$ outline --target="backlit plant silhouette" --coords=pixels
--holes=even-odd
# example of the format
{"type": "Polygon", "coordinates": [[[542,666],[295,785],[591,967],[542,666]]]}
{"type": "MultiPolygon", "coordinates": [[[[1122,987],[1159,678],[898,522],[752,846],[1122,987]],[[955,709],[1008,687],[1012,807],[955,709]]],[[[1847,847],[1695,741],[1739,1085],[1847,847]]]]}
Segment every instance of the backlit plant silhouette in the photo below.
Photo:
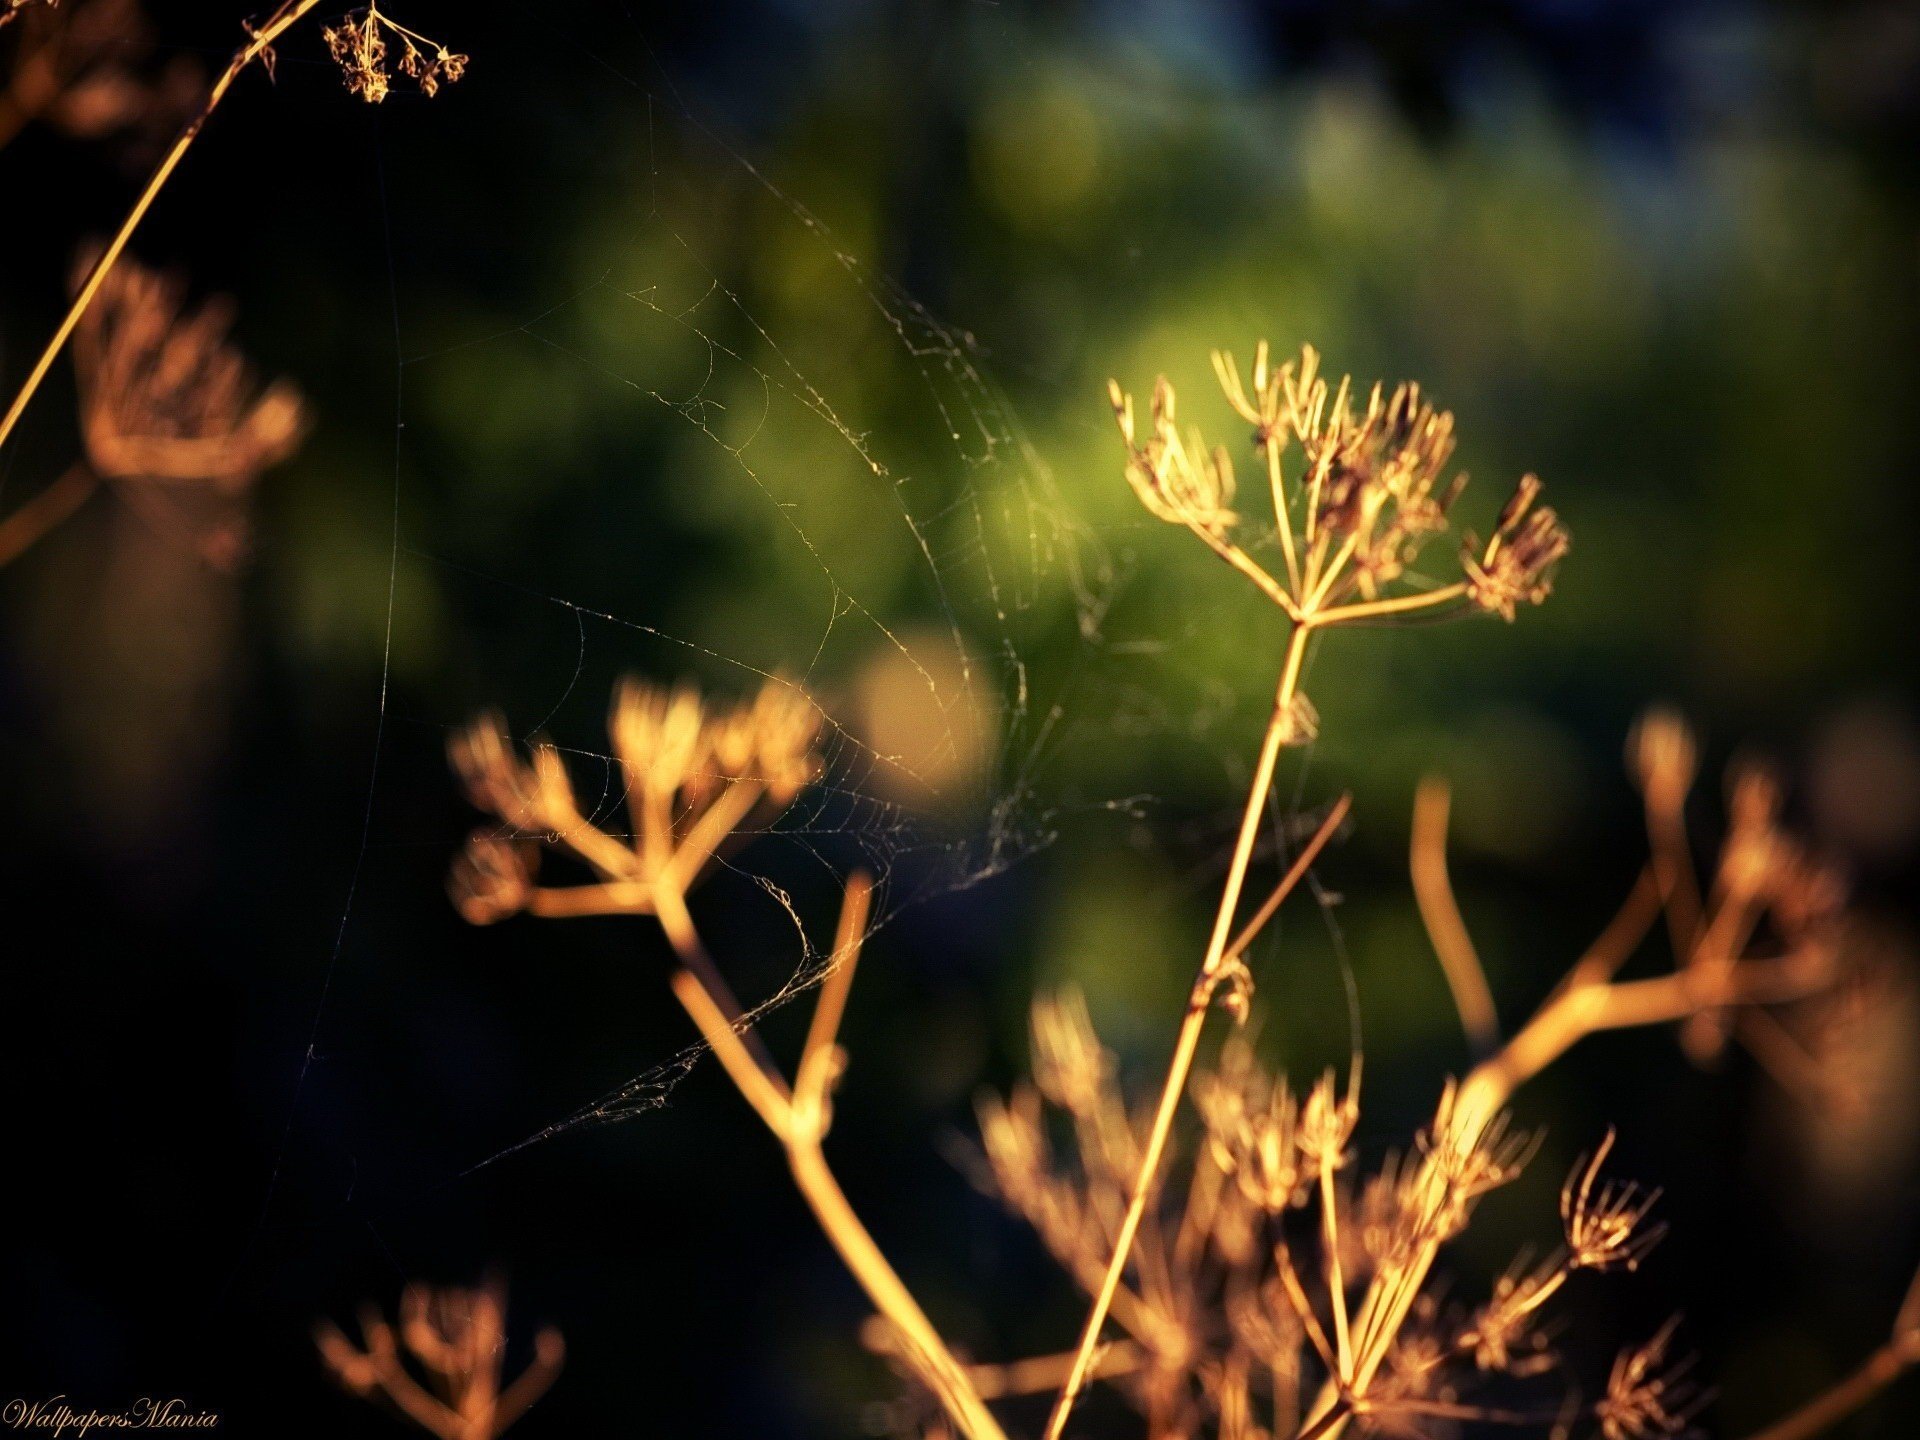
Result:
{"type": "MultiPolygon", "coordinates": [[[[796,1185],[878,1312],[864,1336],[925,1393],[922,1434],[1003,1440],[996,1404],[1057,1390],[1044,1434],[1059,1437],[1091,1380],[1115,1385],[1139,1408],[1147,1440],[1319,1440],[1349,1431],[1405,1437],[1483,1423],[1613,1440],[1673,1440],[1703,1403],[1669,1325],[1625,1353],[1588,1397],[1562,1375],[1553,1337],[1563,1301],[1594,1276],[1635,1270],[1663,1235],[1655,1191],[1615,1174],[1610,1130],[1568,1174],[1560,1191],[1561,1249],[1480,1284],[1445,1288],[1444,1263],[1485,1197],[1520,1175],[1535,1147],[1509,1114],[1517,1089],[1586,1037],[1608,1029],[1675,1024],[1689,1055],[1704,1062],[1736,1039],[1777,1058],[1792,1008],[1833,993],[1847,976],[1845,892],[1836,875],[1781,825],[1777,786],[1757,768],[1736,773],[1725,838],[1711,868],[1698,869],[1680,815],[1695,776],[1693,738],[1673,716],[1650,715],[1628,745],[1644,800],[1652,853],[1609,926],[1581,952],[1549,999],[1506,1040],[1445,866],[1446,788],[1423,785],[1413,825],[1413,887],[1479,1063],[1439,1085],[1431,1121],[1370,1173],[1356,1159],[1362,1060],[1301,1086],[1261,1065],[1246,1029],[1256,992],[1247,950],[1347,820],[1347,799],[1332,802],[1261,904],[1243,917],[1243,894],[1283,749],[1313,737],[1321,720],[1302,689],[1308,650],[1320,633],[1476,614],[1509,619],[1546,598],[1568,538],[1531,475],[1519,482],[1484,541],[1454,527],[1453,420],[1410,385],[1366,392],[1324,379],[1314,351],[1276,368],[1262,344],[1247,375],[1224,353],[1214,363],[1229,406],[1248,423],[1274,517],[1262,534],[1238,514],[1233,456],[1178,425],[1173,387],[1158,382],[1144,422],[1117,383],[1109,391],[1126,449],[1125,477],[1151,514],[1189,530],[1279,610],[1277,686],[1217,911],[1188,996],[1165,1081],[1142,1109],[1129,1102],[1077,996],[1044,996],[1033,1008],[1033,1082],[981,1107],[986,1177],[1092,1299],[1077,1345],[1059,1354],[992,1365],[968,1365],[909,1294],[835,1184],[821,1150],[844,1057],[836,1041],[870,906],[867,880],[850,881],[808,1037],[790,1081],[766,1050],[698,937],[686,895],[719,854],[768,824],[820,773],[813,702],[777,679],[738,709],[713,712],[691,692],[622,687],[609,724],[625,819],[583,812],[558,749],[539,742],[524,760],[495,716],[456,737],[451,758],[475,804],[496,822],[474,834],[453,870],[451,893],[469,921],[627,913],[657,918],[680,961],[671,987],[737,1088],[785,1149],[796,1185]],[[1237,1024],[1212,1065],[1194,1076],[1202,1030],[1217,1001],[1237,1024]],[[1641,978],[1621,978],[1663,917],[1672,965],[1641,978]],[[569,856],[591,878],[557,887],[540,878],[544,851],[569,856]],[[1456,575],[1429,580],[1419,562],[1444,544],[1456,575]]],[[[1766,1440],[1801,1440],[1857,1407],[1920,1357],[1912,1298],[1888,1342],[1854,1378],[1766,1431],[1766,1440]]]]}

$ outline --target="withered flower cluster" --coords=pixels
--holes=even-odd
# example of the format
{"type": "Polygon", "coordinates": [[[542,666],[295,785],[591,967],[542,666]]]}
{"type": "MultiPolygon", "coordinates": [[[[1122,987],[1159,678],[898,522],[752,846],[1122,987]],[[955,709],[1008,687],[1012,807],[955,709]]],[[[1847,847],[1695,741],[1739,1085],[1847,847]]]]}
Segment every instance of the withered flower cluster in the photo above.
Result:
{"type": "MultiPolygon", "coordinates": [[[[1390,1155],[1368,1176],[1354,1177],[1352,1139],[1359,1115],[1358,1070],[1344,1087],[1326,1073],[1296,1102],[1286,1081],[1263,1068],[1244,1029],[1228,1038],[1217,1064],[1194,1083],[1198,1134],[1133,1243],[1130,1272],[1111,1309],[1125,1335],[1103,1376],[1140,1408],[1151,1440],[1263,1440],[1356,1425],[1365,1433],[1424,1435],[1432,1424],[1506,1416],[1480,1397],[1498,1375],[1526,1378],[1548,1374],[1558,1362],[1539,1325],[1542,1309],[1576,1271],[1632,1268],[1660,1237],[1648,1220],[1651,1196],[1599,1174],[1612,1137],[1569,1177],[1561,1208],[1567,1248],[1545,1266],[1516,1265],[1479,1307],[1443,1303],[1432,1269],[1434,1254],[1466,1229],[1481,1198],[1517,1177],[1533,1150],[1528,1139],[1510,1134],[1502,1117],[1475,1127],[1448,1086],[1432,1124],[1405,1155],[1390,1155]]],[[[980,1114],[989,1185],[1032,1225],[1066,1270],[1088,1290],[1098,1284],[1124,1211],[1138,1153],[1137,1123],[1115,1083],[1113,1058],[1099,1044],[1080,998],[1068,993],[1034,1005],[1034,1082],[982,1103],[980,1114]]]]}
{"type": "Polygon", "coordinates": [[[612,830],[605,816],[584,814],[561,753],[543,742],[521,759],[498,713],[485,714],[453,738],[449,753],[473,803],[500,823],[474,831],[449,881],[456,904],[470,923],[492,923],[524,910],[546,917],[612,913],[656,914],[664,903],[672,911],[722,849],[784,811],[819,772],[820,710],[799,686],[772,678],[752,700],[728,710],[711,710],[690,686],[664,690],[627,680],[615,692],[608,725],[620,792],[614,803],[627,825],[612,830]],[[594,884],[553,888],[536,883],[540,845],[568,854],[595,873],[594,884]]]}
{"type": "Polygon", "coordinates": [[[470,57],[427,38],[384,15],[374,3],[359,10],[346,13],[335,25],[323,28],[323,36],[335,61],[341,66],[349,91],[371,104],[383,103],[391,92],[394,71],[412,80],[422,93],[431,98],[444,85],[459,81],[465,73],[470,57]],[[390,53],[389,36],[399,46],[397,59],[390,53]]]}
{"type": "Polygon", "coordinates": [[[1275,574],[1233,538],[1243,519],[1233,507],[1236,483],[1232,451],[1176,424],[1175,388],[1162,376],[1155,384],[1146,427],[1139,424],[1131,398],[1113,381],[1108,391],[1128,452],[1127,479],[1150,514],[1187,527],[1303,625],[1323,625],[1466,605],[1512,619],[1521,604],[1537,604],[1549,593],[1553,568],[1567,551],[1567,537],[1552,510],[1534,505],[1541,487],[1537,477],[1524,477],[1484,545],[1464,534],[1459,545],[1464,578],[1449,585],[1417,581],[1412,571],[1427,543],[1446,533],[1467,477],[1447,474],[1456,445],[1454,417],[1429,402],[1417,384],[1374,385],[1360,402],[1349,377],[1330,385],[1311,346],[1295,361],[1274,367],[1263,341],[1247,376],[1226,351],[1213,353],[1214,370],[1231,410],[1252,425],[1252,447],[1269,481],[1282,574],[1275,574]]]}
{"type": "Polygon", "coordinates": [[[237,556],[244,532],[244,500],[262,473],[295,453],[307,427],[307,411],[297,389],[284,379],[262,386],[245,359],[226,337],[234,315],[230,302],[217,299],[191,309],[182,284],[125,258],[107,277],[74,334],[73,351],[80,398],[82,438],[88,463],[96,477],[113,484],[129,502],[162,520],[183,526],[210,560],[227,564],[237,556]]]}
{"type": "MultiPolygon", "coordinates": [[[[1343,1089],[1329,1072],[1298,1098],[1288,1079],[1263,1068],[1243,1027],[1191,1087],[1192,1120],[1135,1235],[1109,1313],[1124,1335],[1096,1373],[1141,1409],[1150,1439],[1313,1440],[1345,1431],[1396,1436],[1447,1434],[1455,1425],[1532,1423],[1561,1436],[1580,1415],[1602,1440],[1671,1440],[1688,1430],[1704,1399],[1671,1357],[1673,1325],[1621,1355],[1606,1383],[1581,1405],[1552,1338],[1567,1317],[1560,1302],[1578,1275],[1636,1271],[1667,1230],[1652,1217],[1660,1193],[1606,1173],[1614,1132],[1574,1165],[1559,1194],[1560,1247],[1541,1260],[1522,1252],[1476,1305],[1441,1270],[1486,1195],[1512,1182],[1535,1154],[1536,1138],[1511,1129],[1508,1106],[1516,1089],[1585,1036],[1607,1029],[1716,1019],[1732,1036],[1838,984],[1845,972],[1843,889],[1834,872],[1782,825],[1777,789],[1749,765],[1736,770],[1727,835],[1708,887],[1690,886],[1691,858],[1670,843],[1672,815],[1691,783],[1693,737],[1659,712],[1642,722],[1628,756],[1647,800],[1653,857],[1617,916],[1533,1017],[1462,1079],[1444,1082],[1431,1124],[1369,1170],[1354,1153],[1360,1066],[1343,1089]],[[1675,947],[1672,967],[1644,978],[1615,979],[1664,915],[1675,947]],[[1539,1392],[1517,1411],[1509,1398],[1520,1381],[1539,1392]]],[[[1034,1081],[979,1109],[989,1186],[1035,1230],[1080,1288],[1098,1294],[1137,1172],[1141,1126],[1077,996],[1044,999],[1034,1006],[1034,1081]]],[[[1898,1326],[1873,1388],[1913,1362],[1898,1326]]],[[[1822,1399],[1769,1434],[1768,1440],[1811,1436],[1822,1399]]],[[[1057,1373],[1033,1371],[1035,1386],[1058,1383],[1057,1373]]]]}
{"type": "Polygon", "coordinates": [[[550,1388],[564,1363],[565,1345],[559,1330],[545,1326],[535,1335],[533,1360],[514,1380],[506,1382],[506,1288],[497,1278],[478,1286],[440,1288],[411,1284],[402,1293],[396,1325],[369,1305],[360,1317],[361,1342],[357,1345],[330,1323],[319,1324],[314,1335],[323,1363],[339,1384],[355,1395],[383,1401],[418,1427],[441,1440],[497,1440],[550,1388]]]}

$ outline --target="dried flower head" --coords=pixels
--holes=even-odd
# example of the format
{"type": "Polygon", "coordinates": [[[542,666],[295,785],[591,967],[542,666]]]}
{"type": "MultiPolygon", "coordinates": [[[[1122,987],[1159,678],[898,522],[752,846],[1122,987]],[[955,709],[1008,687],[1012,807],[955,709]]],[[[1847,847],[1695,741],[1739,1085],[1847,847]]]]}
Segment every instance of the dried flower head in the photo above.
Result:
{"type": "Polygon", "coordinates": [[[1265,1212],[1278,1213],[1304,1202],[1311,1177],[1300,1149],[1300,1108],[1285,1079],[1268,1077],[1252,1059],[1251,1048],[1237,1037],[1223,1053],[1221,1066],[1195,1083],[1194,1100],[1204,1122],[1214,1163],[1231,1176],[1245,1198],[1265,1212]]]}
{"type": "Polygon", "coordinates": [[[1571,1172],[1561,1192],[1560,1209],[1571,1267],[1602,1271],[1617,1269],[1634,1270],[1666,1232],[1665,1224],[1647,1225],[1646,1221],[1661,1192],[1643,1189],[1633,1182],[1599,1181],[1599,1172],[1616,1140],[1611,1126],[1590,1159],[1583,1158],[1571,1172]]]}
{"type": "Polygon", "coordinates": [[[1042,1095],[1066,1112],[1084,1116],[1096,1112],[1109,1096],[1114,1061],[1095,1036],[1083,995],[1076,991],[1066,991],[1054,996],[1037,998],[1032,1007],[1031,1020],[1033,1080],[1042,1095]]]}
{"type": "Polygon", "coordinates": [[[1467,537],[1462,554],[1470,598],[1483,609],[1511,622],[1521,604],[1540,604],[1550,593],[1554,568],[1569,550],[1569,537],[1551,507],[1533,508],[1543,487],[1536,475],[1525,475],[1498,516],[1492,537],[1476,556],[1474,539],[1467,537]]]}
{"type": "Polygon", "coordinates": [[[1416,1196],[1420,1217],[1415,1229],[1439,1239],[1449,1238],[1464,1228],[1474,1207],[1483,1196],[1517,1178],[1537,1147],[1538,1135],[1513,1133],[1505,1111],[1487,1116],[1464,1096],[1463,1087],[1450,1078],[1445,1082],[1432,1124],[1418,1136],[1418,1149],[1427,1162],[1424,1173],[1425,1184],[1416,1196]]]}
{"type": "Polygon", "coordinates": [[[1621,1352],[1611,1370],[1605,1394],[1595,1403],[1595,1414],[1606,1440],[1672,1440],[1685,1434],[1703,1399],[1686,1377],[1691,1360],[1668,1364],[1667,1351],[1679,1320],[1675,1316],[1644,1344],[1621,1352]]]}
{"type": "Polygon", "coordinates": [[[583,812],[561,753],[550,744],[536,744],[523,762],[498,713],[486,712],[449,742],[450,759],[475,807],[494,816],[517,839],[565,851],[595,871],[599,884],[556,889],[535,884],[536,850],[506,843],[489,831],[475,832],[451,876],[451,893],[465,918],[485,924],[526,908],[543,915],[651,912],[664,890],[683,896],[725,846],[784,811],[820,772],[817,740],[821,713],[803,690],[773,678],[751,700],[727,710],[711,710],[690,686],[663,690],[627,679],[616,690],[608,725],[631,831],[619,836],[583,812]]]}
{"type": "Polygon", "coordinates": [[[449,879],[449,892],[461,916],[471,924],[484,925],[507,919],[527,908],[533,892],[533,875],[537,860],[537,848],[529,842],[507,838],[484,830],[476,830],[454,863],[449,879]]]}
{"type": "Polygon", "coordinates": [[[1530,511],[1540,483],[1529,475],[1501,515],[1494,540],[1483,550],[1469,539],[1463,554],[1465,577],[1447,585],[1409,574],[1428,541],[1446,530],[1467,477],[1448,473],[1456,446],[1454,416],[1429,402],[1415,383],[1358,391],[1349,376],[1330,383],[1312,346],[1276,368],[1264,341],[1244,374],[1229,352],[1213,352],[1213,369],[1229,408],[1252,426],[1252,446],[1267,473],[1283,570],[1271,570],[1234,539],[1234,465],[1227,448],[1209,447],[1198,431],[1177,426],[1175,392],[1164,376],[1155,383],[1148,434],[1139,433],[1132,399],[1112,380],[1108,393],[1128,448],[1127,479],[1150,514],[1188,528],[1271,599],[1302,629],[1427,611],[1488,609],[1512,619],[1518,605],[1543,600],[1567,539],[1549,510],[1530,511]],[[1298,451],[1298,475],[1285,456],[1298,451]]]}
{"type": "Polygon", "coordinates": [[[1380,383],[1371,388],[1364,409],[1355,410],[1350,376],[1331,389],[1319,369],[1320,355],[1311,346],[1304,348],[1297,368],[1284,366],[1280,376],[1286,414],[1305,458],[1305,483],[1316,526],[1350,546],[1354,569],[1366,594],[1403,574],[1427,539],[1446,528],[1448,511],[1464,487],[1465,476],[1442,480],[1455,448],[1454,417],[1423,400],[1418,384],[1404,383],[1388,394],[1380,383]]]}
{"type": "Polygon", "coordinates": [[[1331,1175],[1344,1167],[1349,1157],[1349,1147],[1359,1116],[1360,1057],[1355,1054],[1344,1095],[1337,1093],[1337,1083],[1332,1068],[1326,1069],[1309,1092],[1300,1110],[1297,1128],[1297,1144],[1306,1174],[1311,1177],[1331,1175]]]}
{"type": "Polygon", "coordinates": [[[1236,488],[1232,462],[1224,447],[1208,448],[1196,429],[1183,438],[1176,422],[1176,391],[1163,375],[1155,383],[1150,409],[1151,431],[1143,439],[1137,435],[1132,397],[1123,392],[1117,382],[1109,381],[1109,397],[1129,453],[1126,476],[1144,506],[1158,518],[1218,536],[1233,528],[1238,518],[1231,508],[1236,488]]]}
{"type": "Polygon", "coordinates": [[[74,333],[73,352],[81,399],[81,424],[88,461],[97,475],[118,485],[128,500],[187,522],[208,558],[230,562],[239,549],[245,519],[239,503],[265,470],[294,454],[306,430],[307,412],[297,389],[284,380],[261,387],[243,356],[227,342],[233,306],[219,299],[189,311],[182,285],[124,257],[109,275],[74,333]]]}
{"type": "Polygon", "coordinates": [[[324,1364],[342,1387],[363,1398],[380,1397],[417,1426],[442,1440],[493,1440],[504,1433],[549,1389],[564,1362],[565,1346],[559,1331],[547,1326],[535,1335],[533,1360],[515,1379],[503,1385],[506,1351],[506,1290],[497,1278],[472,1288],[409,1285],[402,1294],[397,1326],[368,1306],[362,1313],[358,1346],[330,1323],[321,1322],[314,1334],[324,1364]]]}
{"type": "Polygon", "coordinates": [[[442,85],[457,82],[465,72],[470,59],[382,15],[376,3],[348,13],[322,32],[333,58],[341,67],[350,92],[372,104],[382,103],[391,92],[393,70],[411,79],[425,96],[433,97],[442,85]],[[389,37],[399,48],[397,61],[391,58],[389,37]]]}
{"type": "Polygon", "coordinates": [[[1562,1287],[1566,1269],[1557,1259],[1530,1266],[1522,1256],[1496,1282],[1490,1299],[1476,1314],[1461,1338],[1462,1347],[1471,1351],[1476,1367],[1483,1371],[1512,1371],[1538,1359],[1546,1353],[1545,1339],[1536,1330],[1542,1305],[1562,1287]]]}

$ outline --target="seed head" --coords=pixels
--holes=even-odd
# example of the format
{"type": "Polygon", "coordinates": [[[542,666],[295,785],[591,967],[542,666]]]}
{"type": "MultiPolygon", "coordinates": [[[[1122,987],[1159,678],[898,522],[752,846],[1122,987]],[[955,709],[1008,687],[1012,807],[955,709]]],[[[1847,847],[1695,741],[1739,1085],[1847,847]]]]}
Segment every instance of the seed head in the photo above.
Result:
{"type": "Polygon", "coordinates": [[[511,840],[484,829],[473,831],[461,855],[456,860],[449,877],[449,893],[462,917],[474,925],[492,924],[521,912],[527,905],[533,889],[532,875],[538,852],[528,842],[511,840]]]}
{"type": "MultiPolygon", "coordinates": [[[[159,507],[186,521],[209,559],[225,563],[237,558],[245,527],[240,502],[264,471],[293,455],[307,429],[307,413],[298,391],[286,380],[261,387],[243,355],[226,340],[234,308],[222,299],[188,310],[183,286],[123,256],[105,279],[74,333],[73,352],[80,397],[82,435],[90,467],[135,503],[159,507]]],[[[93,269],[90,255],[76,268],[76,285],[93,269]]]]}
{"type": "Polygon", "coordinates": [[[1361,1061],[1355,1056],[1345,1095],[1337,1095],[1334,1071],[1329,1067],[1314,1085],[1301,1108],[1297,1128],[1297,1142],[1304,1174],[1309,1179],[1340,1170],[1350,1158],[1349,1147],[1358,1119],[1358,1093],[1361,1061]]]}
{"type": "Polygon", "coordinates": [[[1629,768],[1651,808],[1668,813],[1678,810],[1693,785],[1697,761],[1697,746],[1690,728],[1677,712],[1662,706],[1649,709],[1638,721],[1629,735],[1627,750],[1629,768]]]}
{"type": "Polygon", "coordinates": [[[1176,394],[1164,376],[1157,379],[1151,403],[1151,435],[1137,437],[1132,397],[1121,390],[1117,381],[1109,381],[1109,397],[1129,453],[1125,476],[1144,506],[1158,518],[1219,536],[1238,522],[1231,506],[1236,485],[1231,460],[1223,446],[1209,449],[1196,429],[1183,438],[1176,423],[1176,394]]]}
{"type": "Polygon", "coordinates": [[[1687,1432],[1702,1400],[1694,1386],[1684,1378],[1692,1361],[1667,1364],[1667,1349],[1679,1321],[1675,1316],[1643,1345],[1620,1352],[1612,1368],[1605,1393],[1594,1407],[1605,1440],[1674,1440],[1687,1432]]]}
{"type": "Polygon", "coordinates": [[[1666,1233],[1665,1224],[1647,1225],[1646,1220],[1659,1197],[1659,1190],[1644,1190],[1634,1182],[1599,1181],[1599,1172],[1616,1139],[1611,1126],[1591,1157],[1576,1164],[1561,1191],[1560,1207],[1571,1267],[1598,1271],[1635,1269],[1666,1233]]]}
{"type": "Polygon", "coordinates": [[[1462,554],[1470,598],[1482,608],[1512,622],[1521,604],[1539,604],[1550,594],[1553,569],[1569,550],[1569,537],[1551,507],[1532,508],[1543,488],[1538,476],[1525,475],[1499,515],[1492,538],[1477,556],[1473,538],[1468,535],[1462,554]]]}
{"type": "Polygon", "coordinates": [[[376,3],[346,14],[335,25],[322,30],[333,59],[340,65],[349,92],[373,104],[383,103],[392,90],[388,36],[401,47],[393,68],[413,81],[425,96],[432,97],[442,85],[457,82],[464,74],[470,59],[395,22],[380,12],[376,3]]]}
{"type": "Polygon", "coordinates": [[[1545,1344],[1535,1330],[1542,1304],[1558,1290],[1565,1277],[1565,1267],[1556,1259],[1531,1267],[1522,1256],[1499,1278],[1488,1302],[1477,1312],[1461,1343],[1471,1348],[1476,1367],[1484,1371],[1505,1371],[1513,1369],[1517,1361],[1538,1356],[1545,1344]]]}

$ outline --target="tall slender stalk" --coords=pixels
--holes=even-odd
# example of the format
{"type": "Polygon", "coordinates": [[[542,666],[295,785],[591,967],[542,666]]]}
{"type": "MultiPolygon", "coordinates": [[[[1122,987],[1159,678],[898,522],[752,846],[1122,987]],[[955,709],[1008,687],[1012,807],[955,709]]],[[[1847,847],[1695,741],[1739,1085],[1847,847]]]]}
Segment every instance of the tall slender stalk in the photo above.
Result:
{"type": "MultiPolygon", "coordinates": [[[[1190,1074],[1206,1018],[1225,968],[1222,962],[1280,752],[1291,727],[1302,662],[1311,627],[1301,623],[1292,630],[1272,713],[1267,725],[1209,943],[1194,982],[1113,1253],[1080,1335],[1074,1361],[1048,1421],[1047,1440],[1058,1440],[1086,1379],[1111,1305],[1156,1182],[1169,1135],[1190,1074]]],[[[1324,824],[1294,865],[1283,891],[1297,883],[1332,833],[1332,824],[1324,824]]]]}

